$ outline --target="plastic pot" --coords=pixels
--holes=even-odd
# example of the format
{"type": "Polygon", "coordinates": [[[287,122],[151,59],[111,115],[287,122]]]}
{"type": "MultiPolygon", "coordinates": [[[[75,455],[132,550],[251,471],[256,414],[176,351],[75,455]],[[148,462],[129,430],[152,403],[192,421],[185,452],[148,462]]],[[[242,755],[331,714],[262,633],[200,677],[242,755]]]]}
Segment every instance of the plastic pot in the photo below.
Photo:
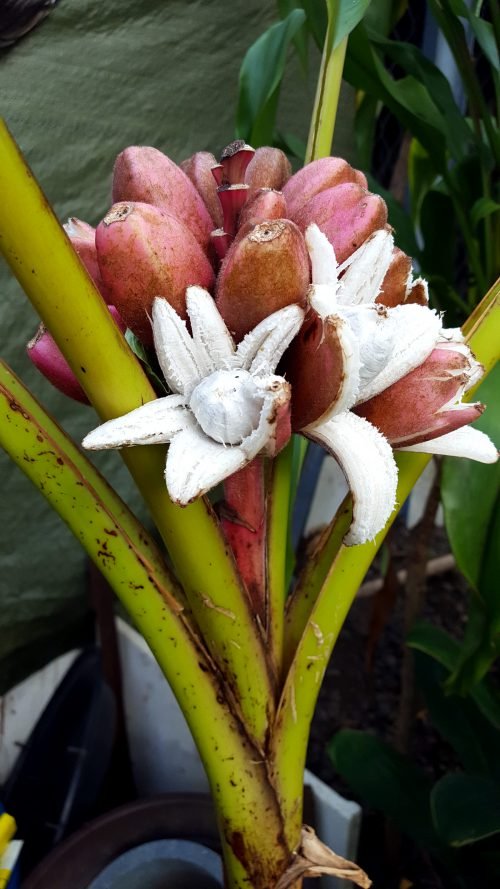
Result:
{"type": "Polygon", "coordinates": [[[209,797],[201,794],[167,794],[162,796],[140,801],[120,807],[93,821],[67,839],[39,864],[23,884],[24,889],[129,889],[222,889],[222,867],[213,805],[209,797]]]}

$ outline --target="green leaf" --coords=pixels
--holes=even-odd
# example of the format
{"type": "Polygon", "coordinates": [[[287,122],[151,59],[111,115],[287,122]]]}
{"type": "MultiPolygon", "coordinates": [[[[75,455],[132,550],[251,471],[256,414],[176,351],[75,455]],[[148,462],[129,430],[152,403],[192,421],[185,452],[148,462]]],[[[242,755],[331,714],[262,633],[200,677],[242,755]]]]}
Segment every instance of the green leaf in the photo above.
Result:
{"type": "Polygon", "coordinates": [[[370,169],[372,160],[373,148],[375,137],[379,105],[378,99],[370,95],[364,94],[358,104],[355,115],[354,136],[356,141],[357,159],[357,164],[361,169],[366,170],[370,169]]]}
{"type": "Polygon", "coordinates": [[[407,10],[408,6],[408,0],[378,0],[370,5],[364,17],[364,21],[366,25],[381,34],[388,35],[395,25],[407,10]]]}
{"type": "Polygon", "coordinates": [[[425,774],[409,760],[375,737],[363,732],[351,730],[340,730],[328,746],[328,753],[338,771],[356,793],[371,806],[381,811],[403,831],[412,837],[425,848],[440,851],[440,843],[432,824],[430,808],[431,783],[425,774]]]}
{"type": "Polygon", "coordinates": [[[437,173],[428,153],[420,144],[416,139],[411,139],[408,161],[408,178],[411,198],[412,218],[416,226],[419,226],[420,212],[423,201],[427,193],[436,181],[437,173]]]}
{"type": "Polygon", "coordinates": [[[500,209],[500,204],[490,198],[482,197],[477,200],[472,207],[470,213],[472,225],[474,229],[481,220],[499,211],[500,209]]]}
{"type": "Polygon", "coordinates": [[[445,693],[444,688],[445,681],[449,675],[449,671],[443,667],[437,661],[421,652],[416,652],[415,663],[418,689],[422,695],[432,723],[437,730],[454,748],[463,767],[467,770],[479,774],[491,775],[499,777],[498,745],[500,738],[498,730],[482,715],[472,697],[464,697],[445,693]]]}
{"type": "Polygon", "coordinates": [[[398,119],[426,149],[430,155],[437,170],[441,171],[446,169],[446,122],[424,87],[415,77],[408,76],[396,81],[385,68],[378,52],[369,39],[362,22],[352,33],[349,40],[344,76],[353,86],[381,100],[398,119]]]}
{"type": "Polygon", "coordinates": [[[140,360],[146,364],[148,363],[148,358],[145,346],[143,344],[131,330],[128,327],[125,333],[125,338],[130,347],[134,353],[140,360]]]}
{"type": "MultiPolygon", "coordinates": [[[[460,650],[460,643],[441,628],[423,621],[416,623],[406,638],[406,642],[409,646],[425,653],[431,656],[450,671],[454,669],[460,650]]],[[[500,720],[500,710],[497,718],[500,720]]]]}
{"type": "MultiPolygon", "coordinates": [[[[240,88],[237,111],[237,137],[256,143],[252,136],[260,117],[276,98],[284,72],[288,47],[302,26],[306,17],[303,10],[295,9],[284,20],[272,26],[262,35],[255,42],[246,53],[240,71],[240,88]]],[[[272,133],[274,121],[266,120],[266,129],[272,133]]]]}
{"type": "MultiPolygon", "coordinates": [[[[497,644],[500,639],[500,603],[498,594],[499,590],[500,566],[500,494],[499,492],[491,517],[490,526],[485,544],[479,582],[479,592],[482,599],[485,603],[493,620],[492,631],[497,639],[497,644]]],[[[498,411],[498,400],[495,406],[498,411]]]]}
{"type": "Polygon", "coordinates": [[[420,208],[419,219],[419,228],[424,241],[424,245],[421,254],[422,268],[426,276],[435,275],[445,279],[450,284],[454,284],[454,275],[456,267],[457,243],[456,225],[453,204],[448,194],[439,188],[431,188],[425,192],[420,208]]]}
{"type": "MultiPolygon", "coordinates": [[[[452,312],[446,316],[446,326],[457,326],[463,323],[470,310],[464,291],[466,280],[476,282],[484,270],[481,264],[478,271],[475,259],[479,254],[481,243],[474,237],[469,221],[470,209],[482,193],[480,164],[477,156],[469,156],[451,167],[446,174],[446,181],[439,176],[431,187],[425,190],[425,160],[422,156],[416,160],[417,170],[410,168],[410,173],[418,176],[416,187],[419,192],[420,204],[416,224],[424,243],[422,251],[422,269],[431,286],[431,295],[434,299],[433,307],[452,312]],[[463,236],[464,224],[467,228],[468,238],[464,245],[463,236]],[[464,260],[467,264],[467,279],[464,273],[464,260]],[[458,294],[459,287],[464,296],[458,294]]],[[[430,179],[432,163],[427,171],[430,179]]],[[[415,159],[410,156],[410,164],[415,159]]]]}
{"type": "MultiPolygon", "coordinates": [[[[453,165],[452,165],[448,172],[448,182],[446,188],[453,189],[459,200],[466,215],[470,215],[470,209],[478,199],[484,195],[484,184],[483,180],[484,174],[488,172],[487,166],[482,166],[478,154],[474,154],[453,165]]],[[[444,185],[440,186],[444,189],[444,185]]]]}
{"type": "Polygon", "coordinates": [[[477,41],[484,53],[490,63],[497,72],[500,70],[500,61],[498,49],[492,25],[488,22],[481,18],[472,14],[468,9],[469,14],[468,18],[477,41]]]}
{"type": "Polygon", "coordinates": [[[378,55],[374,53],[374,65],[379,78],[382,84],[399,107],[401,117],[405,113],[412,116],[417,125],[424,125],[442,136],[446,136],[446,125],[437,107],[430,96],[424,84],[414,76],[409,75],[398,80],[394,80],[387,71],[378,55]]]}
{"type": "Polygon", "coordinates": [[[475,64],[469,49],[466,31],[462,22],[451,10],[447,0],[427,0],[431,12],[450,49],[457,66],[468,100],[472,116],[480,120],[486,134],[488,143],[497,165],[500,161],[500,137],[481,85],[478,78],[475,64]]]}
{"type": "Polygon", "coordinates": [[[465,846],[500,832],[500,787],[498,783],[480,776],[465,774],[448,774],[435,785],[431,795],[431,805],[433,821],[437,832],[444,842],[454,847],[465,846]]]}
{"type": "MultiPolygon", "coordinates": [[[[415,46],[410,43],[390,40],[370,30],[368,36],[392,61],[397,63],[407,74],[412,76],[421,86],[426,95],[425,102],[427,106],[426,115],[430,122],[437,123],[431,105],[442,115],[443,132],[446,137],[450,154],[457,159],[461,159],[473,145],[472,133],[455,101],[449,82],[442,72],[415,46]]],[[[424,111],[425,104],[420,111],[424,111]]]]}
{"type": "Polygon", "coordinates": [[[430,304],[432,308],[442,312],[446,312],[446,327],[460,326],[468,315],[468,308],[467,304],[460,296],[444,276],[435,274],[426,266],[424,259],[422,267],[423,276],[427,279],[429,287],[430,304]]]}
{"type": "Polygon", "coordinates": [[[334,49],[341,43],[344,38],[350,34],[363,18],[366,11],[370,4],[371,0],[326,0],[328,9],[329,15],[335,16],[335,27],[333,39],[333,47],[334,49]]]}
{"type": "MultiPolygon", "coordinates": [[[[447,530],[451,546],[459,568],[475,589],[480,589],[482,567],[490,546],[495,547],[495,542],[491,538],[492,525],[495,518],[500,481],[500,463],[495,465],[484,465],[471,460],[452,458],[444,458],[441,488],[447,530]]],[[[498,365],[480,386],[476,397],[487,405],[486,411],[474,425],[486,433],[496,442],[500,444],[500,365],[498,365]]],[[[493,598],[498,598],[500,607],[500,597],[496,596],[497,590],[491,590],[493,598]]],[[[500,577],[500,562],[498,566],[500,577]]]]}
{"type": "Polygon", "coordinates": [[[292,133],[286,132],[278,132],[274,142],[275,146],[280,148],[288,154],[298,159],[303,165],[307,146],[304,140],[292,133]]]}
{"type": "Polygon", "coordinates": [[[137,356],[144,368],[157,393],[161,395],[167,394],[168,390],[164,382],[151,365],[150,358],[146,349],[143,344],[128,327],[124,336],[133,353],[137,356]]]}
{"type": "Polygon", "coordinates": [[[325,40],[328,20],[327,7],[325,2],[316,0],[302,0],[302,7],[306,13],[307,19],[307,25],[316,43],[319,50],[322,51],[325,40]]]}
{"type": "Polygon", "coordinates": [[[467,624],[462,642],[460,658],[456,669],[447,684],[449,689],[463,694],[468,692],[483,678],[500,654],[500,622],[497,590],[498,590],[499,563],[498,542],[500,535],[500,498],[498,498],[480,578],[478,594],[473,593],[470,600],[467,624]]]}
{"type": "Polygon", "coordinates": [[[476,685],[487,673],[499,654],[498,641],[492,638],[490,617],[484,604],[478,595],[472,595],[470,599],[466,625],[461,645],[460,659],[454,672],[447,682],[447,688],[451,693],[456,692],[463,695],[470,693],[476,685]]]}
{"type": "Polygon", "coordinates": [[[498,48],[492,25],[484,19],[474,13],[463,0],[449,0],[449,4],[451,8],[456,15],[467,19],[478,43],[491,65],[498,71],[500,68],[500,62],[498,48]]]}
{"type": "MultiPolygon", "coordinates": [[[[432,657],[450,673],[454,671],[459,661],[461,654],[461,644],[440,628],[424,622],[420,622],[415,625],[406,639],[406,643],[411,647],[432,657]]],[[[496,690],[491,684],[488,679],[484,678],[470,689],[470,695],[480,711],[496,729],[500,729],[500,699],[496,690]]]]}
{"type": "MultiPolygon", "coordinates": [[[[305,74],[308,68],[308,39],[309,31],[306,19],[301,27],[294,36],[293,43],[305,74]]],[[[303,5],[299,0],[278,0],[278,10],[281,19],[286,19],[289,14],[295,9],[301,9],[303,5]]]]}
{"type": "MultiPolygon", "coordinates": [[[[498,656],[500,648],[500,598],[498,594],[498,579],[500,575],[500,549],[497,544],[500,537],[500,464],[486,465],[471,461],[446,458],[443,463],[442,485],[441,489],[448,535],[459,568],[474,588],[459,661],[448,684],[449,688],[464,692],[485,675],[491,664],[498,656]]],[[[478,390],[478,398],[489,406],[475,425],[484,431],[496,442],[500,442],[500,365],[496,366],[478,390]]]]}

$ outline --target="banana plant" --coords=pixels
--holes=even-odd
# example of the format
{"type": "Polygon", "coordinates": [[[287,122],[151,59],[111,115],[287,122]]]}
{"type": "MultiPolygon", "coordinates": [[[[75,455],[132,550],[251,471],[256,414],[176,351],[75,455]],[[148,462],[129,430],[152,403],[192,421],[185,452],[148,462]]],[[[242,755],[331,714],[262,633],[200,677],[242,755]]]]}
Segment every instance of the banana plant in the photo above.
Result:
{"type": "Polygon", "coordinates": [[[159,547],[80,450],[4,364],[0,366],[0,443],[62,517],[113,588],[154,653],[183,710],[206,769],[217,812],[227,889],[299,889],[304,877],[331,873],[368,887],[371,880],[360,868],[326,848],[302,819],[303,774],[310,723],[326,666],[356,591],[395,516],[433,452],[495,462],[498,452],[485,434],[468,426],[484,409],[468,399],[497,358],[498,287],[487,296],[465,332],[444,329],[441,317],[428,307],[426,282],[412,276],[410,259],[394,246],[383,199],[368,192],[363,174],[329,154],[336,107],[323,99],[338,94],[346,34],[359,18],[341,18],[353,5],[328,3],[329,30],[312,123],[308,164],[292,177],[287,157],[278,149],[231,142],[219,159],[200,151],[179,167],[153,147],[127,148],[115,162],[112,207],[95,230],[75,219],[63,230],[3,122],[0,128],[0,247],[44,325],[29,354],[53,384],[92,403],[102,423],[90,421],[84,449],[119,448],[163,541],[159,547]],[[287,552],[293,484],[308,439],[319,442],[341,463],[353,495],[340,509],[289,593],[287,552]]]}

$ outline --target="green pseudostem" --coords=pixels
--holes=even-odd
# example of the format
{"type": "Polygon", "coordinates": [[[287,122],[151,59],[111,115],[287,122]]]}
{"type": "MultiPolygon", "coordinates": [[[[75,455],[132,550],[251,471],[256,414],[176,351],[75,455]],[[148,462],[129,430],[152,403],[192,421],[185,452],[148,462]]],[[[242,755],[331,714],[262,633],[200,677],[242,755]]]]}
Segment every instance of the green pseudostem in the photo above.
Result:
{"type": "MultiPolygon", "coordinates": [[[[111,317],[104,302],[77,256],[32,174],[21,156],[4,123],[0,121],[0,248],[22,286],[72,368],[102,420],[119,416],[156,397],[141,367],[111,317]]],[[[202,499],[183,509],[172,503],[162,482],[165,454],[161,446],[124,449],[121,454],[145,500],[170,554],[194,615],[216,662],[223,667],[225,675],[239,701],[248,728],[259,745],[264,744],[272,714],[274,697],[265,649],[233,561],[216,519],[207,500],[202,499]],[[193,558],[193,541],[196,541],[196,558],[193,558]]]]}
{"type": "Polygon", "coordinates": [[[0,444],[35,485],[67,524],[111,586],[151,648],[183,710],[206,768],[220,820],[221,835],[235,878],[234,886],[245,886],[248,868],[233,855],[234,835],[244,836],[248,855],[257,858],[271,870],[284,861],[281,816],[273,789],[267,780],[261,751],[249,735],[224,680],[179,602],[177,586],[152,538],[89,461],[36,401],[4,363],[0,362],[0,444]]]}
{"type": "MultiPolygon", "coordinates": [[[[291,641],[284,645],[291,660],[280,703],[272,742],[275,780],[278,793],[288,807],[284,812],[285,823],[293,837],[299,827],[294,802],[303,791],[296,761],[304,764],[311,721],[321,682],[340,630],[360,585],[397,514],[431,457],[425,454],[396,453],[399,474],[396,500],[397,505],[386,526],[371,543],[349,547],[340,545],[336,554],[334,550],[340,542],[348,513],[347,503],[343,505],[323,538],[323,545],[329,548],[329,568],[319,551],[316,564],[307,567],[297,589],[304,595],[289,604],[287,631],[291,641]]],[[[467,341],[488,374],[498,360],[500,351],[498,332],[500,328],[500,281],[497,281],[463,328],[467,341]]],[[[467,397],[472,398],[475,390],[469,390],[467,397]]]]}

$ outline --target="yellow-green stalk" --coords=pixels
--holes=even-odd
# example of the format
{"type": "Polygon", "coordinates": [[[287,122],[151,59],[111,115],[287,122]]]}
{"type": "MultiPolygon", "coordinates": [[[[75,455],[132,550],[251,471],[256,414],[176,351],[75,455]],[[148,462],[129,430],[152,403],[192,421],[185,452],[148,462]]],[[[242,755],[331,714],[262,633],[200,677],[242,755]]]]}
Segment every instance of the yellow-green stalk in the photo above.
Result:
{"type": "Polygon", "coordinates": [[[267,573],[268,625],[269,645],[277,676],[281,677],[282,669],[284,625],[284,616],[287,593],[286,561],[287,557],[287,538],[290,509],[292,448],[290,442],[281,454],[274,460],[271,470],[270,492],[268,498],[267,573]]]}
{"type": "MultiPolygon", "coordinates": [[[[347,42],[347,36],[334,48],[334,38],[339,10],[337,5],[327,1],[328,25],[310,128],[305,159],[305,164],[330,154],[338,106],[347,42]]],[[[281,577],[281,553],[287,552],[289,512],[293,442],[291,440],[276,460],[270,497],[271,508],[268,536],[268,576],[273,579],[281,577]]],[[[295,849],[299,842],[302,817],[303,776],[305,757],[297,756],[293,769],[291,759],[286,759],[281,770],[281,754],[276,758],[277,745],[273,739],[274,776],[284,819],[285,835],[290,846],[295,849]],[[288,784],[285,775],[291,778],[288,784]]],[[[308,608],[304,609],[299,604],[299,613],[285,629],[283,612],[273,613],[281,600],[281,589],[273,583],[269,599],[271,604],[270,622],[274,635],[273,645],[275,659],[281,654],[280,673],[285,675],[285,665],[289,665],[294,653],[294,647],[301,636],[300,621],[307,618],[308,608]]],[[[273,735],[278,731],[278,738],[284,733],[283,710],[274,726],[273,735]]],[[[306,447],[305,442],[301,450],[301,465],[305,455],[306,447]]],[[[325,564],[322,560],[320,571],[324,574],[325,564]]],[[[320,575],[315,573],[316,582],[320,575]]]]}
{"type": "Polygon", "coordinates": [[[222,838],[233,874],[230,884],[233,889],[247,887],[253,871],[258,867],[280,874],[289,854],[283,841],[281,816],[260,752],[249,737],[220,673],[186,618],[175,594],[176,586],[153,540],[93,466],[29,393],[4,363],[0,362],[0,444],[40,491],[69,527],[109,583],[152,650],[183,710],[207,771],[220,822],[222,838]],[[244,844],[246,860],[238,859],[244,844]]]}
{"type": "MultiPolygon", "coordinates": [[[[0,121],[0,249],[103,420],[119,416],[154,398],[155,394],[140,366],[112,319],[101,297],[77,256],[36,181],[21,155],[4,122],[0,121]]],[[[141,447],[122,450],[122,456],[145,500],[168,549],[193,611],[217,662],[224,665],[227,677],[239,699],[248,724],[259,743],[265,740],[273,697],[266,652],[251,613],[234,564],[208,501],[201,500],[182,510],[169,499],[163,479],[165,455],[161,447],[141,447]]]]}
{"type": "MultiPolygon", "coordinates": [[[[281,576],[286,583],[283,556],[287,549],[289,508],[291,492],[291,474],[293,442],[291,441],[275,461],[270,498],[270,514],[268,520],[268,564],[270,615],[273,654],[279,670],[283,669],[282,657],[284,633],[283,612],[280,607],[288,590],[281,590],[281,576]]],[[[328,23],[313,112],[309,132],[305,163],[330,155],[337,112],[348,37],[346,37],[334,48],[334,41],[339,11],[338,4],[327,2],[328,23]]],[[[307,449],[304,441],[301,457],[303,461],[307,449]]]]}
{"type": "Polygon", "coordinates": [[[347,35],[334,49],[334,41],[336,17],[328,2],[328,24],[317,88],[305,159],[305,163],[330,155],[337,111],[348,39],[347,35]]]}
{"type": "MultiPolygon", "coordinates": [[[[331,565],[340,548],[344,536],[349,526],[352,513],[350,496],[348,496],[332,521],[322,534],[315,551],[309,559],[287,604],[285,620],[284,669],[288,670],[312,609],[331,565]]],[[[486,373],[490,371],[498,359],[499,347],[491,335],[491,330],[500,330],[500,281],[497,281],[463,326],[463,333],[474,354],[480,355],[486,373]]],[[[479,382],[468,392],[467,399],[471,399],[480,384],[479,382]]],[[[398,499],[399,509],[402,504],[398,499]]]]}
{"type": "MultiPolygon", "coordinates": [[[[344,621],[354,599],[356,592],[398,512],[431,457],[425,454],[397,453],[395,457],[398,465],[399,475],[396,499],[397,505],[386,526],[372,542],[352,547],[341,546],[317,595],[290,667],[279,706],[272,743],[273,747],[274,773],[278,794],[282,802],[284,819],[291,841],[301,825],[298,810],[302,793],[302,776],[299,767],[304,765],[311,721],[324,672],[344,621]]],[[[481,303],[482,310],[476,313],[468,341],[476,356],[488,373],[500,356],[500,345],[498,337],[500,314],[499,296],[500,288],[497,282],[481,303]]],[[[295,627],[295,636],[299,636],[300,628],[295,627]]],[[[310,596],[314,599],[314,590],[309,590],[310,596]]],[[[472,398],[472,389],[466,396],[472,398]]]]}
{"type": "Polygon", "coordinates": [[[283,679],[288,671],[318,595],[352,521],[352,500],[349,494],[337,511],[330,525],[323,531],[313,552],[309,556],[303,570],[293,591],[288,600],[285,618],[285,630],[283,664],[283,679]]]}

